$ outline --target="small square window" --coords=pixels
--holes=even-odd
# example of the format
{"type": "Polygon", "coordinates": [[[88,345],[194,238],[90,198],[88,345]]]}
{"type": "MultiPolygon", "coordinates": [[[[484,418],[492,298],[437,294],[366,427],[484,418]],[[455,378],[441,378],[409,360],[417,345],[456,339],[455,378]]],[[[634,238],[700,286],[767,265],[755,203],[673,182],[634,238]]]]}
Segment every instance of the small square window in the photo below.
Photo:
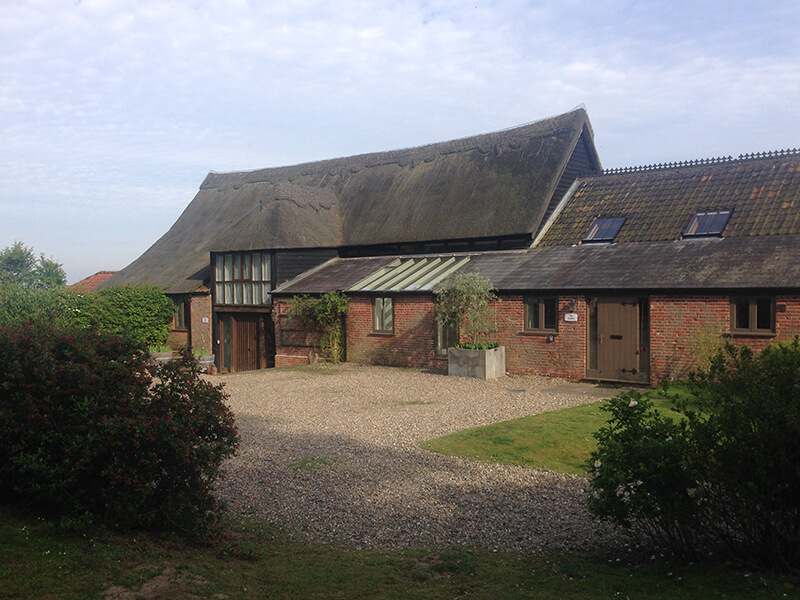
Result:
{"type": "Polygon", "coordinates": [[[558,312],[557,297],[527,297],[525,300],[525,331],[557,332],[558,312]]]}
{"type": "Polygon", "coordinates": [[[774,333],[774,324],[775,306],[774,299],[770,297],[732,297],[731,302],[731,329],[733,333],[750,333],[769,334],[774,333]]]}
{"type": "Polygon", "coordinates": [[[711,236],[719,236],[725,228],[731,215],[731,210],[721,210],[717,211],[699,212],[695,214],[683,234],[686,237],[711,236]]]}
{"type": "Polygon", "coordinates": [[[373,331],[383,333],[393,333],[393,299],[389,297],[379,297],[373,299],[373,331]]]}
{"type": "Polygon", "coordinates": [[[617,218],[597,218],[592,224],[582,242],[592,242],[613,241],[620,230],[625,221],[625,217],[617,218]]]}

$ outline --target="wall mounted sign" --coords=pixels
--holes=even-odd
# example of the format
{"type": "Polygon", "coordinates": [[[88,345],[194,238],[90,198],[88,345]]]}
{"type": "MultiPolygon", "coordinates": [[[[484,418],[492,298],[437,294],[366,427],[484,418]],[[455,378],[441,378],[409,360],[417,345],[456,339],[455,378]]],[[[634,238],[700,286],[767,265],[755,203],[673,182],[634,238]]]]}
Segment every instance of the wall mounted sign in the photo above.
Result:
{"type": "Polygon", "coordinates": [[[566,313],[564,316],[564,321],[567,322],[577,322],[578,320],[578,314],[576,313],[566,313]]]}

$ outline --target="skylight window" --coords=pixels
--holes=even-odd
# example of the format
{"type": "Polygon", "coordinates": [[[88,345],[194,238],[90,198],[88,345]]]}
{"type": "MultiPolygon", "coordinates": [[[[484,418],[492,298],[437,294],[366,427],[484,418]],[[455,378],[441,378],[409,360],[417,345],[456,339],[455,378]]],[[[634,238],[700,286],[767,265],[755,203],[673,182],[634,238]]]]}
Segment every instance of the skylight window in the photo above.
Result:
{"type": "Polygon", "coordinates": [[[589,229],[586,235],[583,239],[583,242],[592,242],[613,241],[625,221],[625,217],[617,218],[597,218],[589,229]]]}
{"type": "Polygon", "coordinates": [[[731,210],[721,210],[717,211],[699,212],[695,214],[684,232],[684,237],[710,236],[721,235],[727,224],[731,214],[731,210]]]}

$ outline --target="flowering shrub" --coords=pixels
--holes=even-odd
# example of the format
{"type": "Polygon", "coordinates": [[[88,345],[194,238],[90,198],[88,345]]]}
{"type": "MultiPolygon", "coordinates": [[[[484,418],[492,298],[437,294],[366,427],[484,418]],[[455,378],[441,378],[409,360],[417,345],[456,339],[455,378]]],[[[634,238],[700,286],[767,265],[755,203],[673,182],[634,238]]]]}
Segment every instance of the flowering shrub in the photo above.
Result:
{"type": "Polygon", "coordinates": [[[234,454],[238,439],[232,414],[225,404],[222,389],[199,378],[196,364],[188,357],[157,369],[149,366],[144,352],[131,340],[89,329],[71,330],[32,325],[11,329],[0,329],[0,480],[0,498],[32,505],[72,519],[87,514],[97,521],[125,528],[166,529],[201,535],[215,520],[219,510],[212,491],[223,459],[234,454]]]}
{"type": "Polygon", "coordinates": [[[674,402],[682,418],[676,423],[657,414],[642,395],[630,392],[609,401],[603,409],[612,414],[608,424],[597,433],[598,447],[589,464],[593,494],[588,506],[599,516],[626,527],[636,527],[679,554],[690,557],[707,552],[784,571],[800,565],[800,339],[789,342],[768,346],[758,357],[748,348],[728,344],[711,359],[708,368],[692,375],[687,383],[695,399],[674,402]]]}

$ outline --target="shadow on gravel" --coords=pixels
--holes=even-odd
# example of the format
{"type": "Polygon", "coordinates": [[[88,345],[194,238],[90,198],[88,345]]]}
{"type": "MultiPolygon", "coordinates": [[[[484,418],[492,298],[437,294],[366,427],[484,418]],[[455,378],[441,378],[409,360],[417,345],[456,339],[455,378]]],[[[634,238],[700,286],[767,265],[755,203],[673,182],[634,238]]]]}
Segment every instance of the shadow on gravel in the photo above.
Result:
{"type": "Polygon", "coordinates": [[[314,540],[377,548],[462,544],[501,549],[539,549],[599,550],[621,542],[619,537],[590,517],[584,506],[586,481],[579,477],[510,466],[471,462],[428,452],[411,443],[384,447],[341,435],[278,432],[266,419],[246,415],[236,419],[243,439],[239,454],[225,465],[226,477],[220,485],[220,493],[233,513],[257,515],[314,540]]]}

